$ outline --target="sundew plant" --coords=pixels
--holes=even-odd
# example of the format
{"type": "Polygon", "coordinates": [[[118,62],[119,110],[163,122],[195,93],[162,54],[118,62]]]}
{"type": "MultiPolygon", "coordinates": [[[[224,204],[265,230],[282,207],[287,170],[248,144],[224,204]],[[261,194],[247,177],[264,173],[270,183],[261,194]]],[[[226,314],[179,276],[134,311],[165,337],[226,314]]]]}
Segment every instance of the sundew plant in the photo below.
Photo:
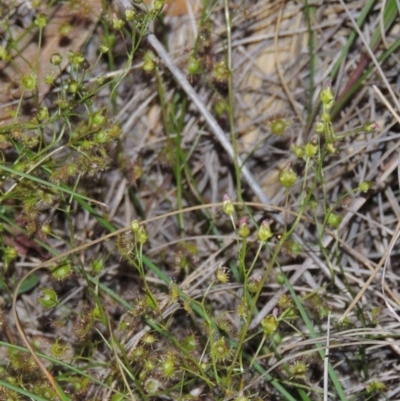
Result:
{"type": "Polygon", "coordinates": [[[223,0],[143,1],[113,0],[19,1],[5,0],[0,4],[0,249],[0,400],[121,400],[312,401],[327,400],[354,401],[398,399],[399,387],[398,371],[399,340],[397,250],[399,231],[399,114],[398,88],[399,6],[397,1],[321,2],[223,0]]]}

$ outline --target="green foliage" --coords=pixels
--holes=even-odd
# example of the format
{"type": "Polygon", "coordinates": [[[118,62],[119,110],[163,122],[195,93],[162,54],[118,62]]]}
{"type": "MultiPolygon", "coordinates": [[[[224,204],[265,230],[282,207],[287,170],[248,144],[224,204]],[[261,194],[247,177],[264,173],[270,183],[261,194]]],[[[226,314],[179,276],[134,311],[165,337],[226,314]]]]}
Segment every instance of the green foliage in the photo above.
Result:
{"type": "Polygon", "coordinates": [[[38,301],[43,307],[48,308],[52,308],[56,306],[58,302],[58,297],[55,291],[51,289],[45,287],[42,291],[42,295],[38,300],[38,301]]]}
{"type": "MultiPolygon", "coordinates": [[[[14,290],[19,294],[34,291],[38,284],[45,285],[36,301],[43,307],[44,324],[51,328],[48,347],[40,337],[32,342],[56,385],[39,374],[37,361],[24,349],[8,344],[7,371],[0,371],[0,398],[18,400],[21,395],[40,400],[87,398],[95,386],[104,387],[113,401],[131,398],[146,400],[171,399],[261,400],[264,393],[289,401],[313,399],[319,395],[310,383],[311,365],[306,359],[283,356],[284,345],[293,339],[307,337],[309,341],[304,347],[316,356],[318,365],[324,360],[322,340],[323,325],[333,310],[326,289],[310,294],[293,289],[282,261],[301,260],[308,251],[321,256],[335,278],[335,253],[339,252],[339,228],[342,222],[341,200],[354,191],[369,192],[375,184],[367,180],[331,201],[325,171],[335,160],[346,138],[352,135],[373,133],[377,126],[370,120],[351,132],[336,133],[334,123],[335,94],[330,83],[322,89],[319,99],[321,109],[309,140],[288,146],[297,159],[280,169],[278,180],[286,197],[284,208],[242,202],[241,177],[243,166],[235,160],[236,196],[224,195],[218,205],[206,206],[192,164],[192,150],[183,146],[184,121],[191,112],[186,97],[175,87],[173,97],[166,96],[172,85],[156,54],[142,43],[151,23],[157,23],[165,5],[165,1],[157,0],[151,10],[136,6],[118,13],[110,7],[104,10],[95,64],[90,65],[83,50],[67,51],[68,70],[50,73],[42,79],[55,89],[46,104],[39,104],[37,65],[20,75],[17,83],[23,95],[11,110],[7,123],[0,126],[1,164],[1,247],[3,254],[0,287],[10,304],[14,290]],[[125,89],[124,78],[133,70],[150,83],[156,82],[161,108],[161,125],[165,137],[152,167],[170,171],[175,190],[157,183],[157,193],[170,211],[172,191],[176,197],[175,213],[144,220],[153,206],[152,196],[136,196],[140,189],[146,195],[147,187],[140,187],[140,180],[152,175],[152,168],[143,173],[141,157],[129,164],[122,156],[122,129],[115,117],[120,108],[116,93],[125,89]],[[127,183],[122,195],[133,202],[137,216],[127,227],[118,230],[113,226],[123,221],[102,204],[107,192],[105,174],[113,168],[123,173],[127,183]],[[33,248],[40,253],[48,272],[32,272],[18,288],[20,253],[33,248]],[[216,249],[209,249],[210,259],[200,266],[199,243],[193,240],[199,233],[216,235],[216,249]],[[271,289],[288,289],[288,294],[280,295],[272,312],[258,320],[271,289]],[[170,218],[180,230],[164,235],[167,247],[159,242],[157,220],[170,218]],[[303,221],[313,227],[317,240],[315,244],[302,243],[296,236],[303,221]],[[336,241],[332,251],[323,246],[323,237],[328,232],[336,241]],[[28,95],[32,97],[34,106],[28,119],[23,107],[28,95]],[[87,215],[98,221],[87,233],[82,227],[87,215]],[[107,73],[99,77],[97,67],[106,59],[109,64],[107,73]],[[116,75],[115,63],[122,53],[126,63],[116,75]],[[221,253],[226,263],[213,265],[214,252],[221,253]],[[76,292],[73,302],[64,295],[72,289],[76,292]],[[283,223],[271,215],[276,212],[284,215],[283,223]],[[293,201],[295,189],[300,193],[299,200],[293,201]],[[187,217],[190,213],[197,214],[189,224],[187,217]],[[270,361],[277,361],[276,369],[269,368],[270,361]],[[268,391],[256,388],[260,381],[268,391]],[[260,217],[258,207],[269,215],[260,217]],[[101,380],[93,372],[102,371],[101,380]]],[[[211,57],[212,15],[218,3],[205,0],[198,40],[185,65],[192,84],[206,82],[212,93],[212,107],[217,117],[229,124],[235,156],[238,152],[234,131],[233,70],[228,57],[223,60],[211,57]]],[[[269,121],[267,128],[276,140],[285,140],[294,123],[294,119],[278,116],[269,121]]],[[[0,48],[0,60],[10,61],[20,38],[16,37],[0,48]]],[[[47,15],[38,13],[28,30],[38,29],[40,38],[49,21],[47,15]]],[[[364,390],[367,395],[383,393],[386,387],[377,380],[370,381],[364,390]]],[[[330,365],[329,374],[339,399],[346,400],[341,383],[330,365]]],[[[63,57],[57,53],[50,57],[50,63],[57,68],[63,64],[63,57]]],[[[64,37],[71,32],[72,26],[67,23],[60,28],[64,37]]],[[[8,323],[0,310],[0,327],[8,323]]]]}

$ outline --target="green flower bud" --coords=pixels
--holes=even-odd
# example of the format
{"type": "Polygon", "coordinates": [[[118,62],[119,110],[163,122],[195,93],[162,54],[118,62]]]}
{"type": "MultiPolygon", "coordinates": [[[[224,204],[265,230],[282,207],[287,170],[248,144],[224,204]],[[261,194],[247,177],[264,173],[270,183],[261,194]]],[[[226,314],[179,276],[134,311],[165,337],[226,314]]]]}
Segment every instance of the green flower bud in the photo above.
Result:
{"type": "Polygon", "coordinates": [[[186,351],[191,352],[195,350],[197,346],[197,341],[195,336],[193,335],[195,334],[191,334],[187,336],[186,336],[182,343],[181,343],[183,347],[186,351]]]}
{"type": "Polygon", "coordinates": [[[154,51],[149,50],[147,51],[146,52],[143,57],[143,61],[150,60],[154,60],[156,56],[155,55],[153,52],[154,51]]]}
{"type": "Polygon", "coordinates": [[[317,122],[315,126],[315,129],[318,134],[323,134],[324,132],[324,127],[325,127],[324,123],[320,121],[321,122],[317,122]]]}
{"type": "Polygon", "coordinates": [[[109,46],[103,43],[103,44],[100,45],[99,50],[101,54],[104,54],[109,52],[109,46]]]}
{"type": "Polygon", "coordinates": [[[155,0],[153,8],[154,11],[162,11],[160,10],[164,7],[165,1],[166,0],[155,0]]]}
{"type": "Polygon", "coordinates": [[[247,319],[249,316],[249,306],[247,302],[244,298],[242,298],[237,308],[237,312],[238,314],[243,320],[247,320],[247,319]]]}
{"type": "Polygon", "coordinates": [[[109,141],[109,136],[106,130],[100,130],[94,134],[94,141],[100,144],[105,143],[109,141]]]}
{"type": "Polygon", "coordinates": [[[137,346],[129,352],[128,357],[130,361],[138,362],[139,361],[143,360],[143,358],[145,358],[147,354],[146,349],[142,346],[137,346]]]}
{"type": "Polygon", "coordinates": [[[284,311],[288,310],[289,308],[293,308],[293,303],[291,299],[288,295],[284,294],[282,294],[279,298],[277,303],[279,307],[280,308],[284,311]]]}
{"type": "Polygon", "coordinates": [[[325,113],[322,113],[321,117],[321,121],[325,122],[326,123],[331,123],[331,115],[329,113],[323,112],[325,113]]]}
{"type": "Polygon", "coordinates": [[[318,150],[318,146],[315,144],[311,142],[310,142],[305,145],[305,151],[306,155],[310,158],[313,158],[316,154],[318,150]]]}
{"type": "Polygon", "coordinates": [[[275,332],[277,332],[276,331],[278,327],[278,322],[275,316],[273,315],[268,315],[261,321],[261,325],[263,328],[264,333],[265,335],[269,335],[275,332]]]}
{"type": "Polygon", "coordinates": [[[66,354],[69,348],[67,344],[63,343],[59,343],[61,342],[58,340],[56,340],[55,343],[52,344],[50,350],[51,355],[55,358],[59,359],[63,358],[66,354]]]}
{"type": "Polygon", "coordinates": [[[47,308],[51,308],[56,306],[58,302],[58,298],[57,294],[54,290],[50,289],[42,289],[42,296],[38,298],[38,302],[44,307],[47,308]]]}
{"type": "Polygon", "coordinates": [[[242,238],[247,238],[250,234],[250,230],[248,226],[246,221],[246,217],[242,217],[239,223],[239,236],[242,238]]]}
{"type": "Polygon", "coordinates": [[[304,157],[304,152],[303,148],[297,145],[292,145],[292,148],[293,152],[298,158],[303,159],[304,157]]]}
{"type": "Polygon", "coordinates": [[[43,14],[38,14],[35,20],[35,24],[41,29],[43,29],[47,24],[47,17],[43,14]]]}
{"type": "Polygon", "coordinates": [[[156,66],[154,60],[148,59],[144,61],[143,65],[143,69],[146,73],[150,73],[154,71],[156,66]]]}
{"type": "Polygon", "coordinates": [[[375,380],[373,381],[367,385],[366,390],[366,391],[368,394],[380,392],[384,392],[386,390],[386,386],[383,382],[375,380]]]}
{"type": "Polygon", "coordinates": [[[4,249],[4,254],[5,258],[9,261],[16,259],[18,256],[18,252],[16,248],[14,247],[9,246],[4,249]]]}
{"type": "Polygon", "coordinates": [[[262,282],[261,277],[254,277],[250,279],[248,283],[247,288],[249,292],[254,294],[258,292],[260,288],[262,282]]]}
{"type": "Polygon", "coordinates": [[[293,170],[288,166],[280,173],[279,178],[280,183],[286,188],[291,188],[289,187],[293,186],[297,179],[297,176],[293,170]]]}
{"type": "Polygon", "coordinates": [[[141,339],[141,341],[145,347],[146,346],[151,347],[155,345],[156,341],[156,338],[153,333],[149,332],[150,333],[146,333],[141,339]]]}
{"type": "Polygon", "coordinates": [[[192,74],[197,74],[200,70],[201,65],[201,61],[198,59],[194,57],[190,57],[188,63],[187,67],[189,74],[194,75],[192,74]]]}
{"type": "Polygon", "coordinates": [[[214,105],[214,108],[215,112],[218,117],[222,117],[227,110],[227,106],[225,100],[221,99],[218,99],[214,105]]]}
{"type": "Polygon", "coordinates": [[[140,224],[139,224],[138,220],[133,220],[131,223],[131,228],[133,233],[136,234],[137,234],[140,228],[140,224]]]}
{"type": "Polygon", "coordinates": [[[260,241],[264,242],[271,238],[273,234],[272,234],[269,223],[267,220],[264,220],[260,226],[258,232],[258,237],[260,241]]]}
{"type": "Polygon", "coordinates": [[[70,61],[72,65],[77,66],[81,65],[85,60],[85,59],[81,52],[79,51],[73,52],[75,51],[69,50],[67,53],[67,57],[69,61],[70,61]]]}
{"type": "Polygon", "coordinates": [[[276,282],[280,285],[286,284],[285,283],[286,281],[284,275],[280,273],[279,272],[276,276],[276,282]]]}
{"type": "Polygon", "coordinates": [[[91,264],[92,271],[96,274],[98,274],[103,270],[104,266],[104,261],[101,259],[96,259],[92,261],[91,264]]]}
{"type": "Polygon", "coordinates": [[[57,266],[52,269],[52,277],[57,280],[61,281],[64,280],[70,276],[72,272],[72,270],[71,266],[69,262],[66,261],[57,266]]]}
{"type": "Polygon", "coordinates": [[[55,102],[55,103],[61,110],[65,110],[69,108],[71,105],[68,100],[62,99],[57,99],[55,102]]]}
{"type": "Polygon", "coordinates": [[[337,153],[337,147],[332,143],[327,143],[326,145],[326,149],[329,154],[333,154],[337,153]]]}
{"type": "Polygon", "coordinates": [[[232,216],[234,212],[235,211],[234,206],[229,197],[226,193],[223,198],[223,209],[224,213],[228,215],[228,216],[232,216]]]}
{"type": "Polygon", "coordinates": [[[122,131],[122,130],[118,124],[119,123],[114,123],[108,130],[108,134],[110,139],[115,139],[119,137],[121,135],[122,131]]]}
{"type": "Polygon", "coordinates": [[[50,235],[51,233],[51,226],[48,222],[47,224],[43,224],[41,228],[40,229],[41,232],[46,236],[50,235]]]}
{"type": "Polygon", "coordinates": [[[144,227],[142,226],[140,226],[137,234],[137,238],[139,243],[142,244],[146,243],[146,242],[148,239],[148,235],[144,227]]]}
{"type": "Polygon", "coordinates": [[[334,100],[334,96],[331,87],[329,86],[321,91],[320,95],[320,99],[323,104],[325,107],[325,109],[329,109],[333,106],[334,100]]]}
{"type": "Polygon", "coordinates": [[[367,192],[372,188],[373,184],[373,182],[369,181],[364,181],[360,184],[359,188],[362,192],[366,193],[367,192]]]}
{"type": "Polygon", "coordinates": [[[291,367],[293,377],[302,378],[304,379],[308,370],[308,365],[304,363],[299,362],[295,362],[291,367]]]}
{"type": "Polygon", "coordinates": [[[375,132],[378,128],[378,124],[374,123],[376,122],[371,122],[369,121],[364,124],[363,125],[363,130],[367,133],[371,133],[375,132]]]}
{"type": "Polygon", "coordinates": [[[125,17],[127,21],[133,21],[135,19],[136,15],[136,11],[132,8],[130,7],[125,10],[125,17]]]}
{"type": "Polygon", "coordinates": [[[49,112],[47,107],[42,107],[41,109],[40,107],[36,114],[38,121],[44,121],[48,119],[49,117],[49,112]]]}
{"type": "Polygon", "coordinates": [[[328,222],[332,227],[337,228],[339,227],[342,220],[342,219],[339,215],[332,212],[329,214],[328,221],[328,222]]]}
{"type": "Polygon", "coordinates": [[[116,17],[113,17],[112,22],[113,28],[118,31],[122,29],[125,23],[124,21],[116,17]]]}
{"type": "Polygon", "coordinates": [[[73,80],[71,80],[68,84],[68,92],[74,94],[78,93],[79,89],[80,89],[80,85],[77,81],[73,80]]]}
{"type": "Polygon", "coordinates": [[[161,374],[167,379],[173,378],[176,373],[177,368],[176,363],[176,358],[172,353],[168,354],[166,358],[162,360],[161,365],[161,374]]]}
{"type": "Polygon", "coordinates": [[[24,90],[28,91],[32,91],[36,88],[37,84],[37,77],[35,73],[31,72],[32,73],[22,76],[21,81],[22,86],[24,90]]]}
{"type": "Polygon", "coordinates": [[[66,23],[62,25],[61,26],[59,30],[60,35],[64,37],[68,36],[71,32],[73,28],[71,24],[67,23],[66,23]]]}
{"type": "Polygon", "coordinates": [[[221,337],[213,344],[211,352],[212,357],[217,361],[224,361],[230,357],[231,353],[231,351],[228,345],[227,345],[224,337],[221,337]]]}
{"type": "Polygon", "coordinates": [[[92,311],[91,312],[92,317],[95,319],[100,319],[102,316],[102,312],[99,306],[100,305],[96,305],[92,311]]]}
{"type": "Polygon", "coordinates": [[[216,272],[216,277],[219,282],[224,284],[228,282],[229,280],[229,272],[227,268],[222,266],[219,266],[216,272]]]}
{"type": "Polygon", "coordinates": [[[212,71],[212,77],[217,81],[222,83],[223,82],[227,82],[229,73],[226,65],[224,61],[223,61],[215,64],[212,71]]]}
{"type": "Polygon", "coordinates": [[[179,297],[179,288],[175,282],[171,281],[171,283],[169,289],[169,294],[170,302],[172,303],[176,301],[179,297]]]}
{"type": "Polygon", "coordinates": [[[271,130],[273,134],[279,135],[283,135],[284,134],[286,129],[289,124],[288,123],[285,119],[281,118],[279,118],[274,120],[273,120],[270,125],[271,130]]]}
{"type": "Polygon", "coordinates": [[[50,63],[54,65],[60,65],[62,61],[62,57],[60,53],[54,53],[50,58],[50,63]]]}
{"type": "Polygon", "coordinates": [[[162,387],[162,382],[159,380],[155,378],[151,378],[151,377],[145,381],[143,386],[145,391],[149,394],[154,394],[158,392],[162,387]]]}
{"type": "Polygon", "coordinates": [[[92,115],[91,122],[92,120],[92,125],[95,127],[97,127],[104,124],[106,118],[103,114],[102,110],[100,110],[98,111],[92,115]]]}
{"type": "Polygon", "coordinates": [[[53,71],[52,71],[47,74],[46,75],[44,79],[44,83],[48,85],[53,85],[53,84],[55,80],[55,76],[53,71]]]}
{"type": "Polygon", "coordinates": [[[143,69],[146,73],[150,73],[153,72],[156,67],[156,63],[155,60],[156,58],[154,54],[151,50],[150,50],[146,52],[143,57],[143,69]]]}

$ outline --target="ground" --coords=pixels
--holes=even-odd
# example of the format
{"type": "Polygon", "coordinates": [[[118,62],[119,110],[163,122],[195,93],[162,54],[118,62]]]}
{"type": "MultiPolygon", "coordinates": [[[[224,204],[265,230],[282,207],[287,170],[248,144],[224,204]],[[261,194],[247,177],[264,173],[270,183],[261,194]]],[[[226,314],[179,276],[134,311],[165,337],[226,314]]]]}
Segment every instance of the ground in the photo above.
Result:
{"type": "Polygon", "coordinates": [[[0,399],[11,400],[342,400],[399,400],[399,282],[397,249],[400,230],[398,133],[399,127],[399,11],[397,1],[328,1],[320,2],[227,0],[137,1],[70,0],[59,2],[5,0],[0,6],[0,49],[1,249],[3,254],[0,279],[0,399]]]}

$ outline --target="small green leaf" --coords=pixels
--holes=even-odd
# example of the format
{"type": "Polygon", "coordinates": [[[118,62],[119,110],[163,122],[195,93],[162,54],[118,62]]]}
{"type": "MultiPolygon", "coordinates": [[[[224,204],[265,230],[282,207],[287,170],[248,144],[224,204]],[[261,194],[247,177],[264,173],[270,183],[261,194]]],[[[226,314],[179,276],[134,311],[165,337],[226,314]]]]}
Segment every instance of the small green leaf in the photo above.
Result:
{"type": "Polygon", "coordinates": [[[19,295],[30,291],[32,289],[38,285],[39,281],[39,277],[35,274],[31,274],[22,284],[20,288],[18,293],[19,295]]]}

